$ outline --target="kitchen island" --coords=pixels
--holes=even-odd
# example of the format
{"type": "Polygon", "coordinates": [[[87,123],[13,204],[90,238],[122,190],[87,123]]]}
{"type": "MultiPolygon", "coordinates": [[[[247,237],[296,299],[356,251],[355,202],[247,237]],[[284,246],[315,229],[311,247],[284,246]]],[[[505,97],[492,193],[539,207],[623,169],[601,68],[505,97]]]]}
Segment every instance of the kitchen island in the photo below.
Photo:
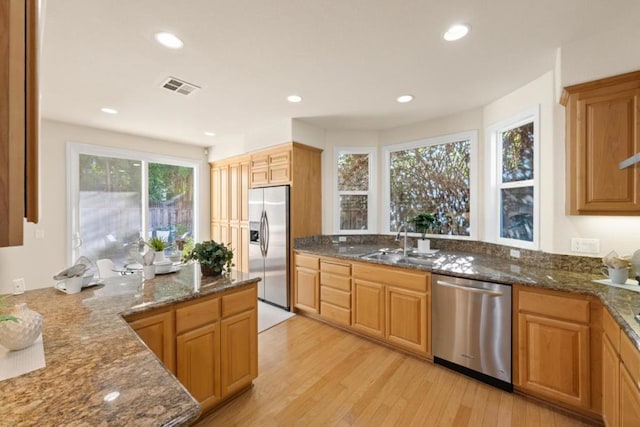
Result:
{"type": "Polygon", "coordinates": [[[0,382],[2,401],[0,408],[0,425],[150,425],[188,425],[197,419],[201,411],[200,405],[145,345],[123,318],[183,302],[238,289],[255,288],[258,279],[249,277],[246,273],[232,271],[229,277],[201,277],[198,264],[188,264],[176,273],[156,276],[155,280],[143,281],[137,274],[106,279],[105,284],[84,289],[80,294],[68,295],[53,288],[33,290],[7,299],[8,304],[26,302],[29,307],[41,313],[44,319],[43,339],[46,367],[21,376],[0,382]]]}

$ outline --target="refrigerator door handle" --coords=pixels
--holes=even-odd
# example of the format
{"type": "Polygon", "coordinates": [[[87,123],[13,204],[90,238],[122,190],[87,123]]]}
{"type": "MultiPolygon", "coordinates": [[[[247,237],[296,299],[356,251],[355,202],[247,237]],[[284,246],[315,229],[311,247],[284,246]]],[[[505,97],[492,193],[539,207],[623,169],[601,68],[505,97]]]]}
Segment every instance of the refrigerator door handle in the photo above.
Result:
{"type": "Polygon", "coordinates": [[[261,254],[263,258],[265,257],[264,242],[264,217],[265,213],[263,210],[261,213],[259,229],[259,243],[261,254]]]}
{"type": "Polygon", "coordinates": [[[264,237],[265,243],[265,256],[267,256],[269,247],[269,236],[270,232],[269,225],[268,216],[265,211],[264,217],[265,225],[265,234],[264,232],[265,239],[264,237]]]}

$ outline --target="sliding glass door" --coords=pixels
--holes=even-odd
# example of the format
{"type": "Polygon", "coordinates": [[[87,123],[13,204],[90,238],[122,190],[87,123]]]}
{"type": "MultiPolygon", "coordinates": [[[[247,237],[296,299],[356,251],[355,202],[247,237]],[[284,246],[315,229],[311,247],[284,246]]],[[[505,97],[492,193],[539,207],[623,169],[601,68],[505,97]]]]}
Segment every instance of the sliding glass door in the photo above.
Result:
{"type": "Polygon", "coordinates": [[[195,211],[198,163],[123,150],[69,143],[68,147],[69,179],[69,198],[70,262],[74,262],[79,256],[85,256],[94,261],[108,257],[118,265],[131,261],[131,251],[144,251],[142,241],[154,236],[162,238],[172,245],[176,238],[195,237],[196,212],[195,211]]]}

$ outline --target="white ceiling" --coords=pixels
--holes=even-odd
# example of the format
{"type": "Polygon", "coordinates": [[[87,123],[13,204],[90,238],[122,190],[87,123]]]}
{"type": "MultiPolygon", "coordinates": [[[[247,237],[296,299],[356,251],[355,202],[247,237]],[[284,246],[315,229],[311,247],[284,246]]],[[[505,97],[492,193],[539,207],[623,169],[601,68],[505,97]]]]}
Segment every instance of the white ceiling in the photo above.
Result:
{"type": "Polygon", "coordinates": [[[207,129],[221,135],[239,134],[272,125],[286,118],[301,118],[322,128],[372,130],[386,129],[485,105],[552,69],[556,47],[620,25],[635,23],[640,13],[639,0],[229,0],[47,0],[42,47],[42,113],[45,118],[204,146],[215,145],[216,138],[203,135],[207,129]],[[159,88],[160,83],[170,75],[202,87],[200,91],[187,97],[159,88]],[[153,35],[159,31],[173,31],[186,45],[179,51],[166,49],[155,42],[153,35]],[[440,37],[449,25],[462,22],[472,26],[469,36],[457,42],[446,42],[440,37]],[[398,104],[395,100],[400,94],[412,94],[417,98],[410,104],[398,104]],[[293,93],[303,96],[303,103],[289,104],[285,98],[293,93]],[[99,111],[107,105],[121,112],[113,117],[99,111]]]}

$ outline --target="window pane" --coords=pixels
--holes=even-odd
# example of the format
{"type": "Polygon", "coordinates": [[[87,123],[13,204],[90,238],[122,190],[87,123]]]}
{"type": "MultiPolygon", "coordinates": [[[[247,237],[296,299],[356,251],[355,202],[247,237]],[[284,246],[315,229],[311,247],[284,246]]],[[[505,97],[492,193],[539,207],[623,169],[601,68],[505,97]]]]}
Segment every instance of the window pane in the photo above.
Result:
{"type": "Polygon", "coordinates": [[[142,215],[141,204],[141,165],[140,161],[79,154],[79,232],[83,242],[78,255],[83,255],[94,261],[98,259],[109,258],[117,262],[125,262],[127,258],[127,249],[130,245],[137,244],[140,236],[142,215]]]}
{"type": "Polygon", "coordinates": [[[341,153],[338,157],[338,191],[368,191],[369,187],[369,154],[353,154],[341,153]]]}
{"type": "Polygon", "coordinates": [[[470,235],[470,162],[471,144],[469,140],[398,151],[390,153],[390,231],[395,230],[408,219],[420,213],[434,212],[439,223],[434,227],[434,234],[460,235],[465,236],[470,235]]]}
{"type": "Polygon", "coordinates": [[[366,230],[368,225],[367,208],[368,196],[364,195],[342,195],[340,198],[340,230],[366,230]]]}
{"type": "Polygon", "coordinates": [[[149,180],[149,228],[148,232],[149,237],[154,236],[161,237],[171,244],[178,238],[189,236],[193,236],[193,211],[194,207],[193,190],[194,168],[155,163],[150,163],[148,168],[149,180]]]}
{"type": "Polygon", "coordinates": [[[533,162],[534,127],[532,122],[501,133],[502,147],[502,182],[509,182],[534,179],[533,162]]]}
{"type": "Polygon", "coordinates": [[[533,190],[533,186],[527,187],[513,188],[501,190],[501,204],[502,208],[500,233],[501,237],[533,242],[533,207],[534,201],[533,190]]]}

